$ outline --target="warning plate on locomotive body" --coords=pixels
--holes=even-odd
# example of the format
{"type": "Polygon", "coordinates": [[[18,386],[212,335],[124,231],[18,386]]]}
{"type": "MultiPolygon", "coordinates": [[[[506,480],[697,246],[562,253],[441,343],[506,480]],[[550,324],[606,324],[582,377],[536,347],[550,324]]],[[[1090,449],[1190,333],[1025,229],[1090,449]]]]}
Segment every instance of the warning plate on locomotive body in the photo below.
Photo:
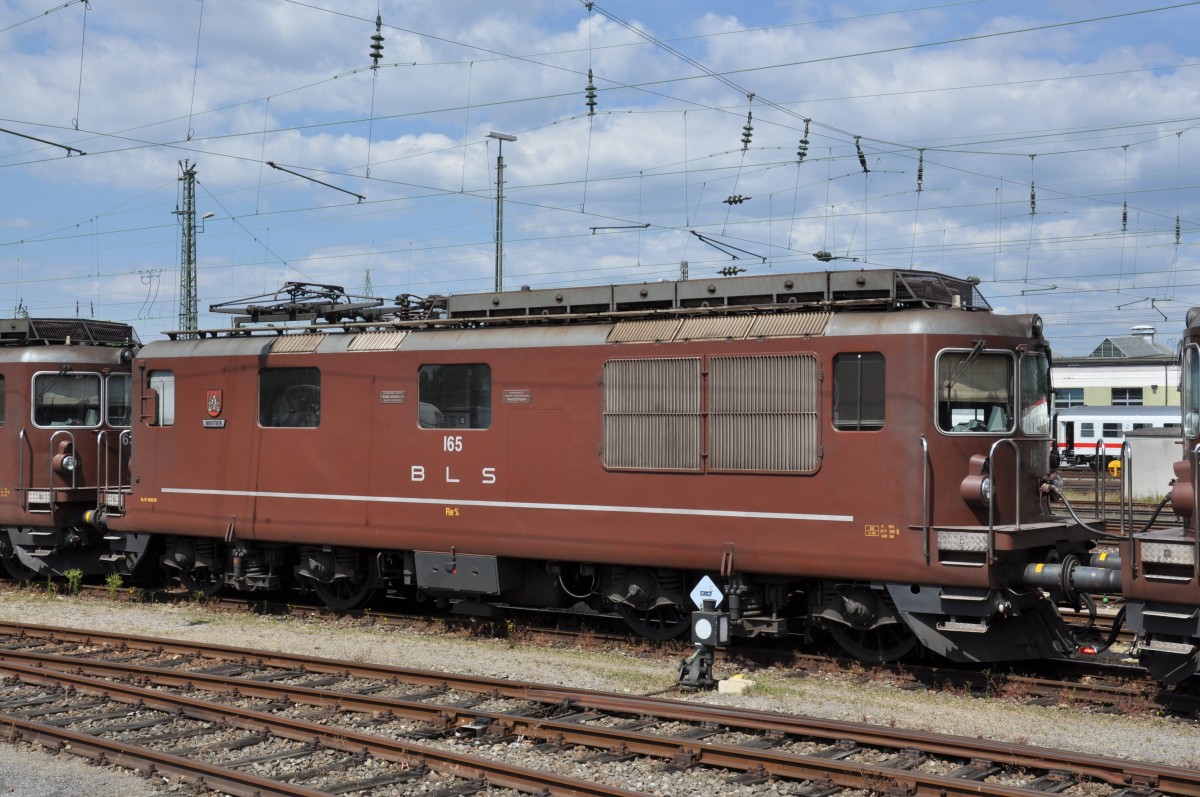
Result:
{"type": "Polygon", "coordinates": [[[719,607],[724,598],[722,590],[706,574],[698,583],[690,594],[691,599],[698,610],[704,610],[704,601],[708,600],[713,601],[715,607],[719,607]]]}
{"type": "Polygon", "coordinates": [[[528,404],[532,403],[532,393],[531,389],[507,389],[502,391],[502,403],[509,404],[528,404]]]}
{"type": "Polygon", "coordinates": [[[202,424],[204,428],[224,428],[226,424],[226,419],[203,419],[202,424]]]}
{"type": "Polygon", "coordinates": [[[402,390],[382,390],[379,395],[380,404],[406,404],[406,391],[402,390]]]}

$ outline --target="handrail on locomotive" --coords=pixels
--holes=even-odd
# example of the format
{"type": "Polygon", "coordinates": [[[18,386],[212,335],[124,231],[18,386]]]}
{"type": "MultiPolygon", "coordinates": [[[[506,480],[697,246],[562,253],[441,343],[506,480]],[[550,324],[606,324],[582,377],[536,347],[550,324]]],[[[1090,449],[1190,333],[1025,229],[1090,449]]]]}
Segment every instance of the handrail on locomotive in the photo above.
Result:
{"type": "Polygon", "coordinates": [[[997,440],[990,446],[987,458],[988,473],[993,480],[991,485],[992,499],[988,501],[988,547],[987,552],[989,564],[995,561],[995,498],[998,493],[995,480],[994,458],[997,448],[1002,445],[1008,445],[1013,449],[1014,455],[1015,513],[1014,528],[1019,531],[1021,527],[1021,515],[1020,488],[1022,461],[1020,448],[1012,438],[1002,438],[997,440]]]}

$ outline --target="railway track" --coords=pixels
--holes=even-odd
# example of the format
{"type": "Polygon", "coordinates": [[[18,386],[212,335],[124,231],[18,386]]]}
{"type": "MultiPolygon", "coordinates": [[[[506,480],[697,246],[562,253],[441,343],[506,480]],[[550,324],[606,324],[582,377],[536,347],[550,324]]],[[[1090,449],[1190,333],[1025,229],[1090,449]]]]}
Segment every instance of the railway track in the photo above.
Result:
{"type": "MultiPolygon", "coordinates": [[[[860,671],[864,677],[900,682],[907,688],[942,690],[1043,705],[1091,705],[1100,711],[1117,711],[1133,715],[1165,712],[1183,718],[1200,718],[1200,685],[1190,683],[1165,689],[1138,666],[1103,658],[1058,659],[1040,663],[1023,662],[987,667],[956,666],[946,661],[935,664],[914,663],[866,664],[834,653],[800,652],[785,641],[774,647],[760,647],[748,642],[717,650],[717,673],[749,672],[768,667],[791,672],[797,677],[831,671],[860,671]]],[[[318,616],[339,617],[370,624],[412,627],[430,634],[447,627],[494,636],[507,634],[529,644],[560,645],[575,647],[617,645],[629,649],[642,649],[648,655],[680,660],[694,650],[684,642],[658,642],[645,640],[624,629],[618,617],[593,617],[552,625],[541,622],[541,612],[522,617],[515,623],[499,624],[461,616],[419,617],[407,612],[382,609],[335,613],[319,604],[255,600],[234,596],[206,598],[202,604],[211,611],[305,617],[318,616]],[[616,630],[603,630],[608,619],[616,630]]],[[[147,596],[154,602],[190,602],[193,597],[178,591],[160,591],[147,596]]],[[[1112,614],[1101,613],[1094,622],[1095,636],[1105,637],[1111,628],[1112,614]]],[[[82,591],[99,597],[103,587],[83,585],[82,591]]],[[[1129,641],[1128,633],[1118,638],[1118,644],[1129,641]]],[[[1081,622],[1085,615],[1079,614],[1073,622],[1081,622]]]]}
{"type": "Polygon", "coordinates": [[[0,624],[0,672],[8,683],[0,708],[8,736],[241,795],[400,794],[452,795],[525,793],[587,795],[682,794],[787,795],[826,797],[852,791],[884,795],[1005,795],[1068,791],[1096,797],[1147,797],[1158,794],[1200,796],[1200,771],[981,740],[667,700],[438,673],[169,640],[5,623],[0,624]]]}

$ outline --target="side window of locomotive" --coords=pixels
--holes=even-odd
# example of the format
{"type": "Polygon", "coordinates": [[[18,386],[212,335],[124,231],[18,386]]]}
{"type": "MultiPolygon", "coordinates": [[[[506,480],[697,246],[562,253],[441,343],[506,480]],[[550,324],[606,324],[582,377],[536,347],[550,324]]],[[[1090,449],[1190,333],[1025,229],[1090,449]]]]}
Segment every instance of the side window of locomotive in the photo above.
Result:
{"type": "Polygon", "coordinates": [[[98,426],[101,418],[101,377],[97,374],[80,374],[63,372],[36,374],[34,380],[33,423],[42,427],[72,427],[77,428],[98,426]]]}
{"type": "Polygon", "coordinates": [[[877,352],[842,354],[835,356],[833,367],[833,426],[841,430],[864,431],[880,430],[884,427],[885,409],[885,363],[883,355],[877,352]]]}
{"type": "Polygon", "coordinates": [[[259,422],[262,427],[304,427],[311,428],[319,426],[321,409],[321,389],[319,368],[266,368],[259,372],[259,422]]]}
{"type": "Polygon", "coordinates": [[[1021,429],[1024,434],[1042,436],[1050,434],[1050,411],[1048,403],[1050,388],[1050,367],[1048,358],[1040,354],[1024,354],[1020,360],[1020,407],[1021,429]]]}
{"type": "Polygon", "coordinates": [[[490,365],[482,363],[462,364],[422,365],[419,370],[418,399],[418,425],[422,428],[486,429],[490,427],[492,410],[491,371],[490,365]]]}
{"type": "Polygon", "coordinates": [[[155,409],[154,415],[156,419],[155,426],[174,426],[174,411],[175,399],[174,376],[173,371],[154,371],[149,373],[149,388],[154,391],[155,409]]]}
{"type": "Polygon", "coordinates": [[[1190,439],[1200,434],[1200,348],[1195,344],[1189,344],[1184,347],[1181,379],[1183,422],[1184,435],[1190,439]]]}
{"type": "Polygon", "coordinates": [[[106,417],[109,425],[115,427],[130,427],[131,421],[132,377],[127,373],[111,374],[107,381],[107,398],[106,417]]]}
{"type": "Polygon", "coordinates": [[[1011,433],[1014,428],[1014,385],[1015,367],[1013,355],[1001,352],[987,353],[976,350],[944,351],[939,355],[937,363],[937,426],[942,432],[997,434],[1011,433]]]}

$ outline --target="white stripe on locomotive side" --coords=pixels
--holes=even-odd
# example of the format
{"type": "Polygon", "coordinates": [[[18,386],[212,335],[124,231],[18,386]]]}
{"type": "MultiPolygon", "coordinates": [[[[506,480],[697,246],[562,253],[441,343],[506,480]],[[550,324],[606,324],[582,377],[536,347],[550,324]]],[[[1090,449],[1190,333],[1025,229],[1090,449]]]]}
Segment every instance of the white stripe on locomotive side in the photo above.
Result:
{"type": "Polygon", "coordinates": [[[469,506],[492,508],[581,511],[588,512],[607,512],[662,515],[675,515],[753,519],[822,521],[835,522],[853,522],[855,517],[847,515],[759,512],[670,508],[515,502],[384,496],[372,496],[202,489],[162,487],[161,493],[238,497],[271,498],[411,504],[469,506]]]}

